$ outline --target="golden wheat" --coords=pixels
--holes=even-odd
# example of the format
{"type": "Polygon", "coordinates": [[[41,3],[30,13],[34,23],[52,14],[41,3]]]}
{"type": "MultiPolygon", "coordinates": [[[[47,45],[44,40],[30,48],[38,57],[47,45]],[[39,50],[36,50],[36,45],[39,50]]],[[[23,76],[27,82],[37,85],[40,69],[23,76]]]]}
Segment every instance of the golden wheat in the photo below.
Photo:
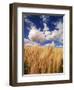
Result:
{"type": "Polygon", "coordinates": [[[49,47],[34,46],[25,46],[24,49],[24,64],[26,64],[26,72],[27,74],[31,74],[46,73],[59,73],[63,72],[63,48],[49,47]]]}

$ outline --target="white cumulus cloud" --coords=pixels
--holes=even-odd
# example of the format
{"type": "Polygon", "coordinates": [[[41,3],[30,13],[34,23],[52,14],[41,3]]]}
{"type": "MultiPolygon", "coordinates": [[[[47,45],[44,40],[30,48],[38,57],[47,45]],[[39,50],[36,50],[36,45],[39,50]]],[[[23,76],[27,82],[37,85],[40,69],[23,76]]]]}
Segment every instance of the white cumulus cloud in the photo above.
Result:
{"type": "Polygon", "coordinates": [[[45,35],[43,34],[44,33],[39,30],[41,29],[38,29],[34,26],[32,26],[28,36],[29,39],[33,41],[37,41],[44,42],[45,40],[45,35]]]}
{"type": "Polygon", "coordinates": [[[49,30],[49,29],[46,23],[44,23],[44,26],[43,31],[40,31],[40,29],[37,29],[33,24],[32,27],[30,29],[28,37],[31,41],[35,41],[44,42],[46,40],[57,40],[58,38],[59,41],[63,43],[63,26],[62,22],[57,22],[56,24],[56,28],[59,30],[54,29],[56,30],[50,31],[49,30]]]}
{"type": "Polygon", "coordinates": [[[45,30],[46,40],[55,40],[60,39],[58,40],[63,40],[63,26],[62,22],[58,22],[56,25],[56,28],[59,30],[56,30],[56,29],[50,32],[51,31],[46,31],[45,30]]]}

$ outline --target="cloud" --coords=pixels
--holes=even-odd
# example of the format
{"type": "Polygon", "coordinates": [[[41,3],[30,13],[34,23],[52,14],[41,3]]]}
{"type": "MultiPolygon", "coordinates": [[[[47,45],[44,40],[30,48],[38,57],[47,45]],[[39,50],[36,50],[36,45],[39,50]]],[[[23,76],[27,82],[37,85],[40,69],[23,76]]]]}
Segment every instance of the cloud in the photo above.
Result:
{"type": "Polygon", "coordinates": [[[49,45],[54,47],[55,45],[54,41],[53,40],[51,44],[49,45]]]}
{"type": "Polygon", "coordinates": [[[42,18],[43,22],[47,23],[46,22],[50,19],[47,19],[51,16],[44,15],[39,16],[42,18]]]}
{"type": "Polygon", "coordinates": [[[39,30],[41,29],[38,29],[34,26],[32,26],[30,31],[28,37],[30,40],[35,41],[44,42],[45,40],[45,35],[43,34],[44,33],[39,30]]]}
{"type": "Polygon", "coordinates": [[[45,22],[44,25],[43,31],[40,31],[40,29],[38,29],[33,25],[30,29],[28,37],[29,39],[30,40],[34,42],[38,42],[41,43],[46,41],[47,40],[57,40],[61,43],[63,43],[63,26],[62,22],[57,22],[56,24],[56,28],[59,30],[54,29],[56,30],[51,31],[47,30],[49,29],[46,24],[45,22]]]}
{"type": "Polygon", "coordinates": [[[53,40],[52,42],[44,45],[45,46],[55,47],[56,46],[53,40]]]}
{"type": "Polygon", "coordinates": [[[57,22],[55,29],[56,30],[50,31],[52,32],[48,31],[45,31],[46,39],[47,40],[58,40],[56,39],[61,40],[63,40],[63,26],[62,22],[57,22]],[[58,29],[58,30],[57,31],[57,29],[58,29]]]}
{"type": "MultiPolygon", "coordinates": [[[[24,45],[27,46],[32,46],[36,45],[41,46],[46,46],[55,47],[55,44],[53,40],[51,43],[49,43],[42,45],[36,42],[34,42],[28,39],[24,38],[24,45]]],[[[60,46],[61,48],[61,45],[60,46]]]]}
{"type": "MultiPolygon", "coordinates": [[[[31,26],[29,27],[29,34],[28,34],[28,37],[29,39],[26,40],[26,38],[24,42],[25,42],[25,45],[27,45],[27,46],[40,45],[41,43],[45,43],[45,41],[47,41],[47,40],[52,40],[53,42],[52,43],[44,44],[44,46],[55,46],[56,45],[55,42],[53,41],[58,40],[58,42],[59,42],[63,44],[63,23],[61,21],[59,21],[55,23],[55,29],[53,31],[50,31],[49,27],[48,27],[46,22],[47,22],[47,19],[48,17],[45,16],[44,14],[43,16],[40,17],[42,18],[44,27],[42,31],[41,28],[38,29],[38,28],[36,28],[36,25],[33,22],[26,18],[25,18],[25,22],[28,23],[31,26]],[[40,43],[40,44],[39,43],[40,43]]],[[[61,47],[62,45],[60,46],[61,47]]]]}
{"type": "Polygon", "coordinates": [[[28,20],[26,16],[25,21],[29,26],[28,29],[30,30],[31,27],[36,25],[31,21],[29,19],[28,20]]]}
{"type": "Polygon", "coordinates": [[[62,45],[57,45],[56,47],[60,48],[64,46],[62,45]]]}
{"type": "MultiPolygon", "coordinates": [[[[40,32],[40,28],[38,29],[37,29],[35,24],[31,21],[29,19],[25,18],[25,22],[29,24],[31,26],[27,28],[29,29],[29,35],[28,36],[29,40],[37,42],[38,40],[40,43],[45,41],[45,39],[46,41],[45,36],[41,30],[40,32]]],[[[46,29],[46,26],[45,27],[46,29]]]]}
{"type": "Polygon", "coordinates": [[[44,35],[45,33],[45,36],[51,35],[53,33],[50,31],[45,31],[44,35]]]}
{"type": "MultiPolygon", "coordinates": [[[[55,40],[59,38],[59,40],[63,40],[63,23],[60,21],[59,21],[55,23],[56,27],[55,25],[55,30],[51,31],[50,30],[45,22],[43,24],[44,26],[43,31],[45,35],[47,41],[48,40],[55,40]]],[[[44,19],[47,17],[43,16],[44,19]]]]}
{"type": "Polygon", "coordinates": [[[29,46],[40,45],[40,44],[29,40],[29,39],[24,38],[24,44],[25,46],[29,46]]]}
{"type": "Polygon", "coordinates": [[[57,29],[58,27],[58,32],[57,37],[59,40],[60,41],[63,43],[62,40],[63,42],[63,23],[60,21],[59,21],[56,26],[57,29]]]}
{"type": "Polygon", "coordinates": [[[46,23],[43,23],[44,28],[43,29],[44,32],[49,30],[49,29],[46,23]]]}
{"type": "Polygon", "coordinates": [[[60,29],[58,30],[63,30],[63,23],[60,21],[56,23],[56,28],[60,29]]]}
{"type": "Polygon", "coordinates": [[[33,24],[29,19],[25,18],[25,22],[33,25],[33,24]]]}
{"type": "Polygon", "coordinates": [[[53,31],[49,32],[51,31],[47,31],[45,32],[46,38],[46,40],[53,40],[57,39],[58,33],[58,32],[59,31],[55,30],[53,31]]]}

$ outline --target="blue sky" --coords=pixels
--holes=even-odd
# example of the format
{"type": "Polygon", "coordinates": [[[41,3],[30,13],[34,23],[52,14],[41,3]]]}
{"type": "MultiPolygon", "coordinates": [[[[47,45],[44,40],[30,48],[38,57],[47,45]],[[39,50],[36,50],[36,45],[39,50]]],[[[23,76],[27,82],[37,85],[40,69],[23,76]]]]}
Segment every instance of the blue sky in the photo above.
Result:
{"type": "Polygon", "coordinates": [[[37,43],[39,45],[46,45],[54,43],[56,47],[63,46],[63,38],[62,40],[63,36],[63,15],[26,15],[26,17],[24,13],[24,41],[25,39],[31,42],[37,43]]]}

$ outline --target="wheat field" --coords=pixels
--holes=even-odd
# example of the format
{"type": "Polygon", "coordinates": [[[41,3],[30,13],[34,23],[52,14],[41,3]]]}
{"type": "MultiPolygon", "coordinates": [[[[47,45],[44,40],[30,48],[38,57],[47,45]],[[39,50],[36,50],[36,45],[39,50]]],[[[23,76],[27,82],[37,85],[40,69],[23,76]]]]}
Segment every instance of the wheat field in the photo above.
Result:
{"type": "Polygon", "coordinates": [[[33,74],[48,73],[62,73],[63,71],[63,48],[51,47],[47,46],[49,47],[34,46],[25,46],[24,49],[24,74],[33,74]]]}

